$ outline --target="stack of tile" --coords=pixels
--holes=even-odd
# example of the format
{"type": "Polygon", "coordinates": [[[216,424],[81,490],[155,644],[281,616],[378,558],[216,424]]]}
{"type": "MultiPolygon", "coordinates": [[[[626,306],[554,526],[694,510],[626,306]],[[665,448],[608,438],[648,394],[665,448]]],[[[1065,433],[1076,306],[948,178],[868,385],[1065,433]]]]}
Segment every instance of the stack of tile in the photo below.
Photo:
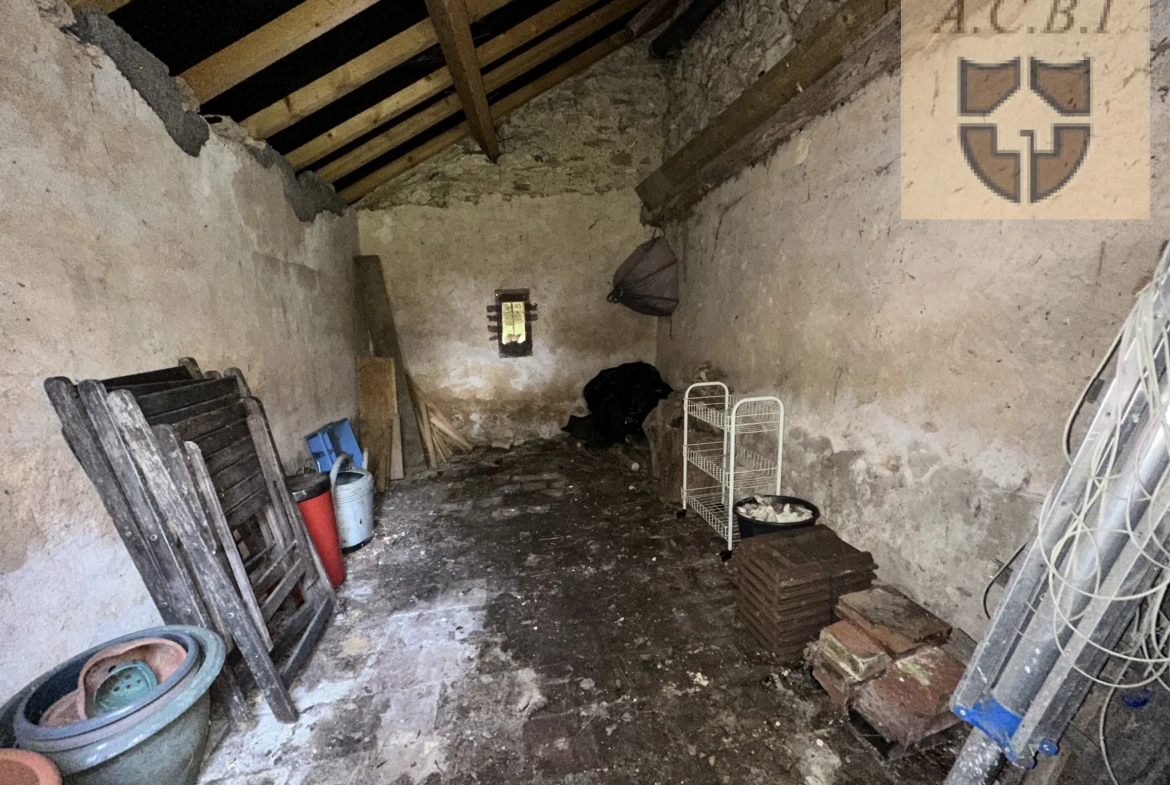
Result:
{"type": "Polygon", "coordinates": [[[844,543],[829,527],[817,525],[792,532],[753,537],[740,542],[736,555],[738,594],[738,616],[759,643],[783,661],[799,659],[808,643],[816,639],[821,629],[833,622],[835,605],[839,596],[869,587],[874,579],[875,566],[871,555],[844,543]]]}
{"type": "Polygon", "coordinates": [[[814,676],[842,711],[853,709],[888,741],[903,748],[919,743],[959,722],[949,710],[949,699],[963,673],[964,665],[940,648],[950,635],[951,627],[894,589],[884,586],[840,597],[836,609],[842,620],[822,630],[811,658],[814,676]]]}

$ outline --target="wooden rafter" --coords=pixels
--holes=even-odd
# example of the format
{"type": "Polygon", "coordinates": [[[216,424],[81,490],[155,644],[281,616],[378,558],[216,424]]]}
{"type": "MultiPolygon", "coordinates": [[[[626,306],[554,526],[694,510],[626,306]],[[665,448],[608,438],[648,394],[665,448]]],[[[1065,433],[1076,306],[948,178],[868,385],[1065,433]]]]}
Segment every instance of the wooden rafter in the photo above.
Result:
{"type": "MultiPolygon", "coordinates": [[[[494,117],[499,119],[571,77],[576,75],[628,43],[634,37],[627,29],[623,29],[492,105],[491,109],[494,117]]],[[[468,135],[471,130],[466,122],[438,136],[342,190],[341,197],[352,204],[375,189],[449,147],[468,135]]]]}
{"type": "Polygon", "coordinates": [[[306,0],[274,20],[188,69],[180,75],[191,87],[200,101],[205,102],[219,95],[374,4],[378,0],[306,0]]]}
{"type": "MultiPolygon", "coordinates": [[[[302,168],[308,166],[452,86],[450,71],[444,66],[288,153],[286,157],[295,168],[302,168]]],[[[488,41],[476,49],[480,65],[485,69],[498,60],[549,31],[594,4],[595,0],[561,0],[488,41]]],[[[491,71],[485,77],[485,86],[488,92],[493,91],[491,71]]]]}
{"type": "MultiPolygon", "coordinates": [[[[357,88],[424,51],[437,43],[432,23],[428,17],[298,90],[244,119],[241,123],[255,139],[265,139],[282,130],[348,94],[357,88]]],[[[505,5],[509,0],[474,0],[467,5],[471,20],[476,21],[505,5]]]]}
{"type": "Polygon", "coordinates": [[[496,135],[470,27],[470,21],[465,0],[426,0],[426,5],[454,85],[467,118],[471,133],[490,160],[495,161],[499,156],[499,143],[496,135]]]}
{"type": "MultiPolygon", "coordinates": [[[[487,73],[484,78],[486,90],[491,92],[507,84],[543,62],[616,21],[639,6],[644,0],[616,0],[567,27],[519,55],[487,73]]],[[[328,182],[334,182],[392,150],[428,128],[454,115],[459,109],[460,103],[453,96],[431,106],[317,170],[317,174],[328,182]]],[[[289,159],[295,167],[300,165],[303,147],[289,154],[289,159]]]]}
{"type": "Polygon", "coordinates": [[[75,9],[79,10],[87,8],[92,8],[100,10],[107,14],[111,14],[115,11],[129,4],[130,0],[70,0],[70,6],[75,9]]]}

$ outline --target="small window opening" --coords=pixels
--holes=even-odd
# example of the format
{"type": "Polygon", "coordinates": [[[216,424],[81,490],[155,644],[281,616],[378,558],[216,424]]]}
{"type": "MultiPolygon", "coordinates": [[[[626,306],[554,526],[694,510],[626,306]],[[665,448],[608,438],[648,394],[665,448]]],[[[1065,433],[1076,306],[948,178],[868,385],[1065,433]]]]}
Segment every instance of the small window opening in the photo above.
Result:
{"type": "Polygon", "coordinates": [[[536,305],[529,302],[529,289],[507,289],[496,291],[496,303],[488,307],[489,332],[493,341],[497,342],[500,357],[520,357],[532,355],[532,322],[536,320],[536,305]]]}

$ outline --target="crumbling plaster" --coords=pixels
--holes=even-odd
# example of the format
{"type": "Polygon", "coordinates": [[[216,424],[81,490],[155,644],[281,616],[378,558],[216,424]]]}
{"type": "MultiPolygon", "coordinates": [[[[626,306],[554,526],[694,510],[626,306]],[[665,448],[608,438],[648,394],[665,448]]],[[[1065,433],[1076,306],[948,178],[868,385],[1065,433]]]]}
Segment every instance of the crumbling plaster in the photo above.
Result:
{"type": "MultiPolygon", "coordinates": [[[[985,628],[979,601],[987,579],[1030,535],[1044,496],[1064,465],[1059,440],[1066,416],[1153,268],[1170,212],[1166,181],[1154,170],[1151,222],[1046,222],[902,221],[899,196],[899,96],[897,74],[876,81],[835,112],[814,122],[768,159],[715,190],[666,232],[682,262],[682,301],[671,322],[659,325],[658,360],[670,382],[684,383],[699,363],[711,362],[727,373],[733,389],[747,393],[778,393],[787,406],[784,489],[817,502],[830,524],[856,545],[874,551],[882,578],[908,589],[917,599],[976,636],[985,628]]],[[[1166,160],[1170,114],[1161,98],[1170,86],[1170,56],[1153,60],[1153,161],[1166,160]]],[[[1170,8],[1154,12],[1154,41],[1170,34],[1170,8]]]]}
{"type": "Polygon", "coordinates": [[[356,342],[351,258],[357,247],[353,216],[325,212],[303,221],[286,196],[287,180],[278,169],[265,167],[243,144],[212,133],[194,157],[178,147],[157,115],[100,48],[80,43],[57,28],[73,21],[66,6],[29,0],[0,0],[0,293],[0,331],[4,336],[5,361],[0,376],[0,433],[6,448],[0,476],[0,699],[56,662],[100,640],[157,622],[158,616],[92,486],[70,453],[41,385],[45,377],[100,378],[170,365],[180,356],[195,356],[208,370],[240,366],[269,413],[282,454],[289,463],[300,462],[302,434],[331,419],[356,413],[356,342]]]}
{"type": "Polygon", "coordinates": [[[638,221],[639,204],[632,187],[661,162],[661,117],[665,102],[661,70],[638,44],[618,52],[509,115],[498,127],[504,151],[497,164],[490,163],[470,142],[447,151],[372,194],[358,206],[362,252],[381,256],[407,370],[426,394],[470,439],[482,443],[506,443],[555,434],[571,412],[582,413],[581,387],[601,369],[632,360],[654,360],[655,320],[606,301],[615,268],[651,232],[638,221]],[[499,288],[529,288],[539,311],[532,357],[503,359],[489,339],[486,309],[499,288]]]}

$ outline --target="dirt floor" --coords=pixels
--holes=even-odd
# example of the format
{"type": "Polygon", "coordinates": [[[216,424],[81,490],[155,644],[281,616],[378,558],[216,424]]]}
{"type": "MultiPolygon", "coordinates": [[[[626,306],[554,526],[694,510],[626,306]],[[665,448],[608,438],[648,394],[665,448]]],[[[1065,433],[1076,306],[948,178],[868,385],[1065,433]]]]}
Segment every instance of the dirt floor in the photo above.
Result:
{"type": "Polygon", "coordinates": [[[775,664],[735,622],[732,576],[714,532],[693,515],[679,521],[673,509],[655,500],[644,468],[632,470],[628,454],[586,452],[565,440],[458,457],[446,470],[399,484],[381,499],[376,537],[347,559],[348,579],[340,591],[340,611],[293,694],[303,716],[295,725],[282,725],[263,712],[256,731],[228,736],[211,756],[201,782],[222,785],[305,785],[441,783],[749,783],[826,785],[941,784],[956,749],[953,743],[888,763],[841,717],[804,668],[775,664]]]}

